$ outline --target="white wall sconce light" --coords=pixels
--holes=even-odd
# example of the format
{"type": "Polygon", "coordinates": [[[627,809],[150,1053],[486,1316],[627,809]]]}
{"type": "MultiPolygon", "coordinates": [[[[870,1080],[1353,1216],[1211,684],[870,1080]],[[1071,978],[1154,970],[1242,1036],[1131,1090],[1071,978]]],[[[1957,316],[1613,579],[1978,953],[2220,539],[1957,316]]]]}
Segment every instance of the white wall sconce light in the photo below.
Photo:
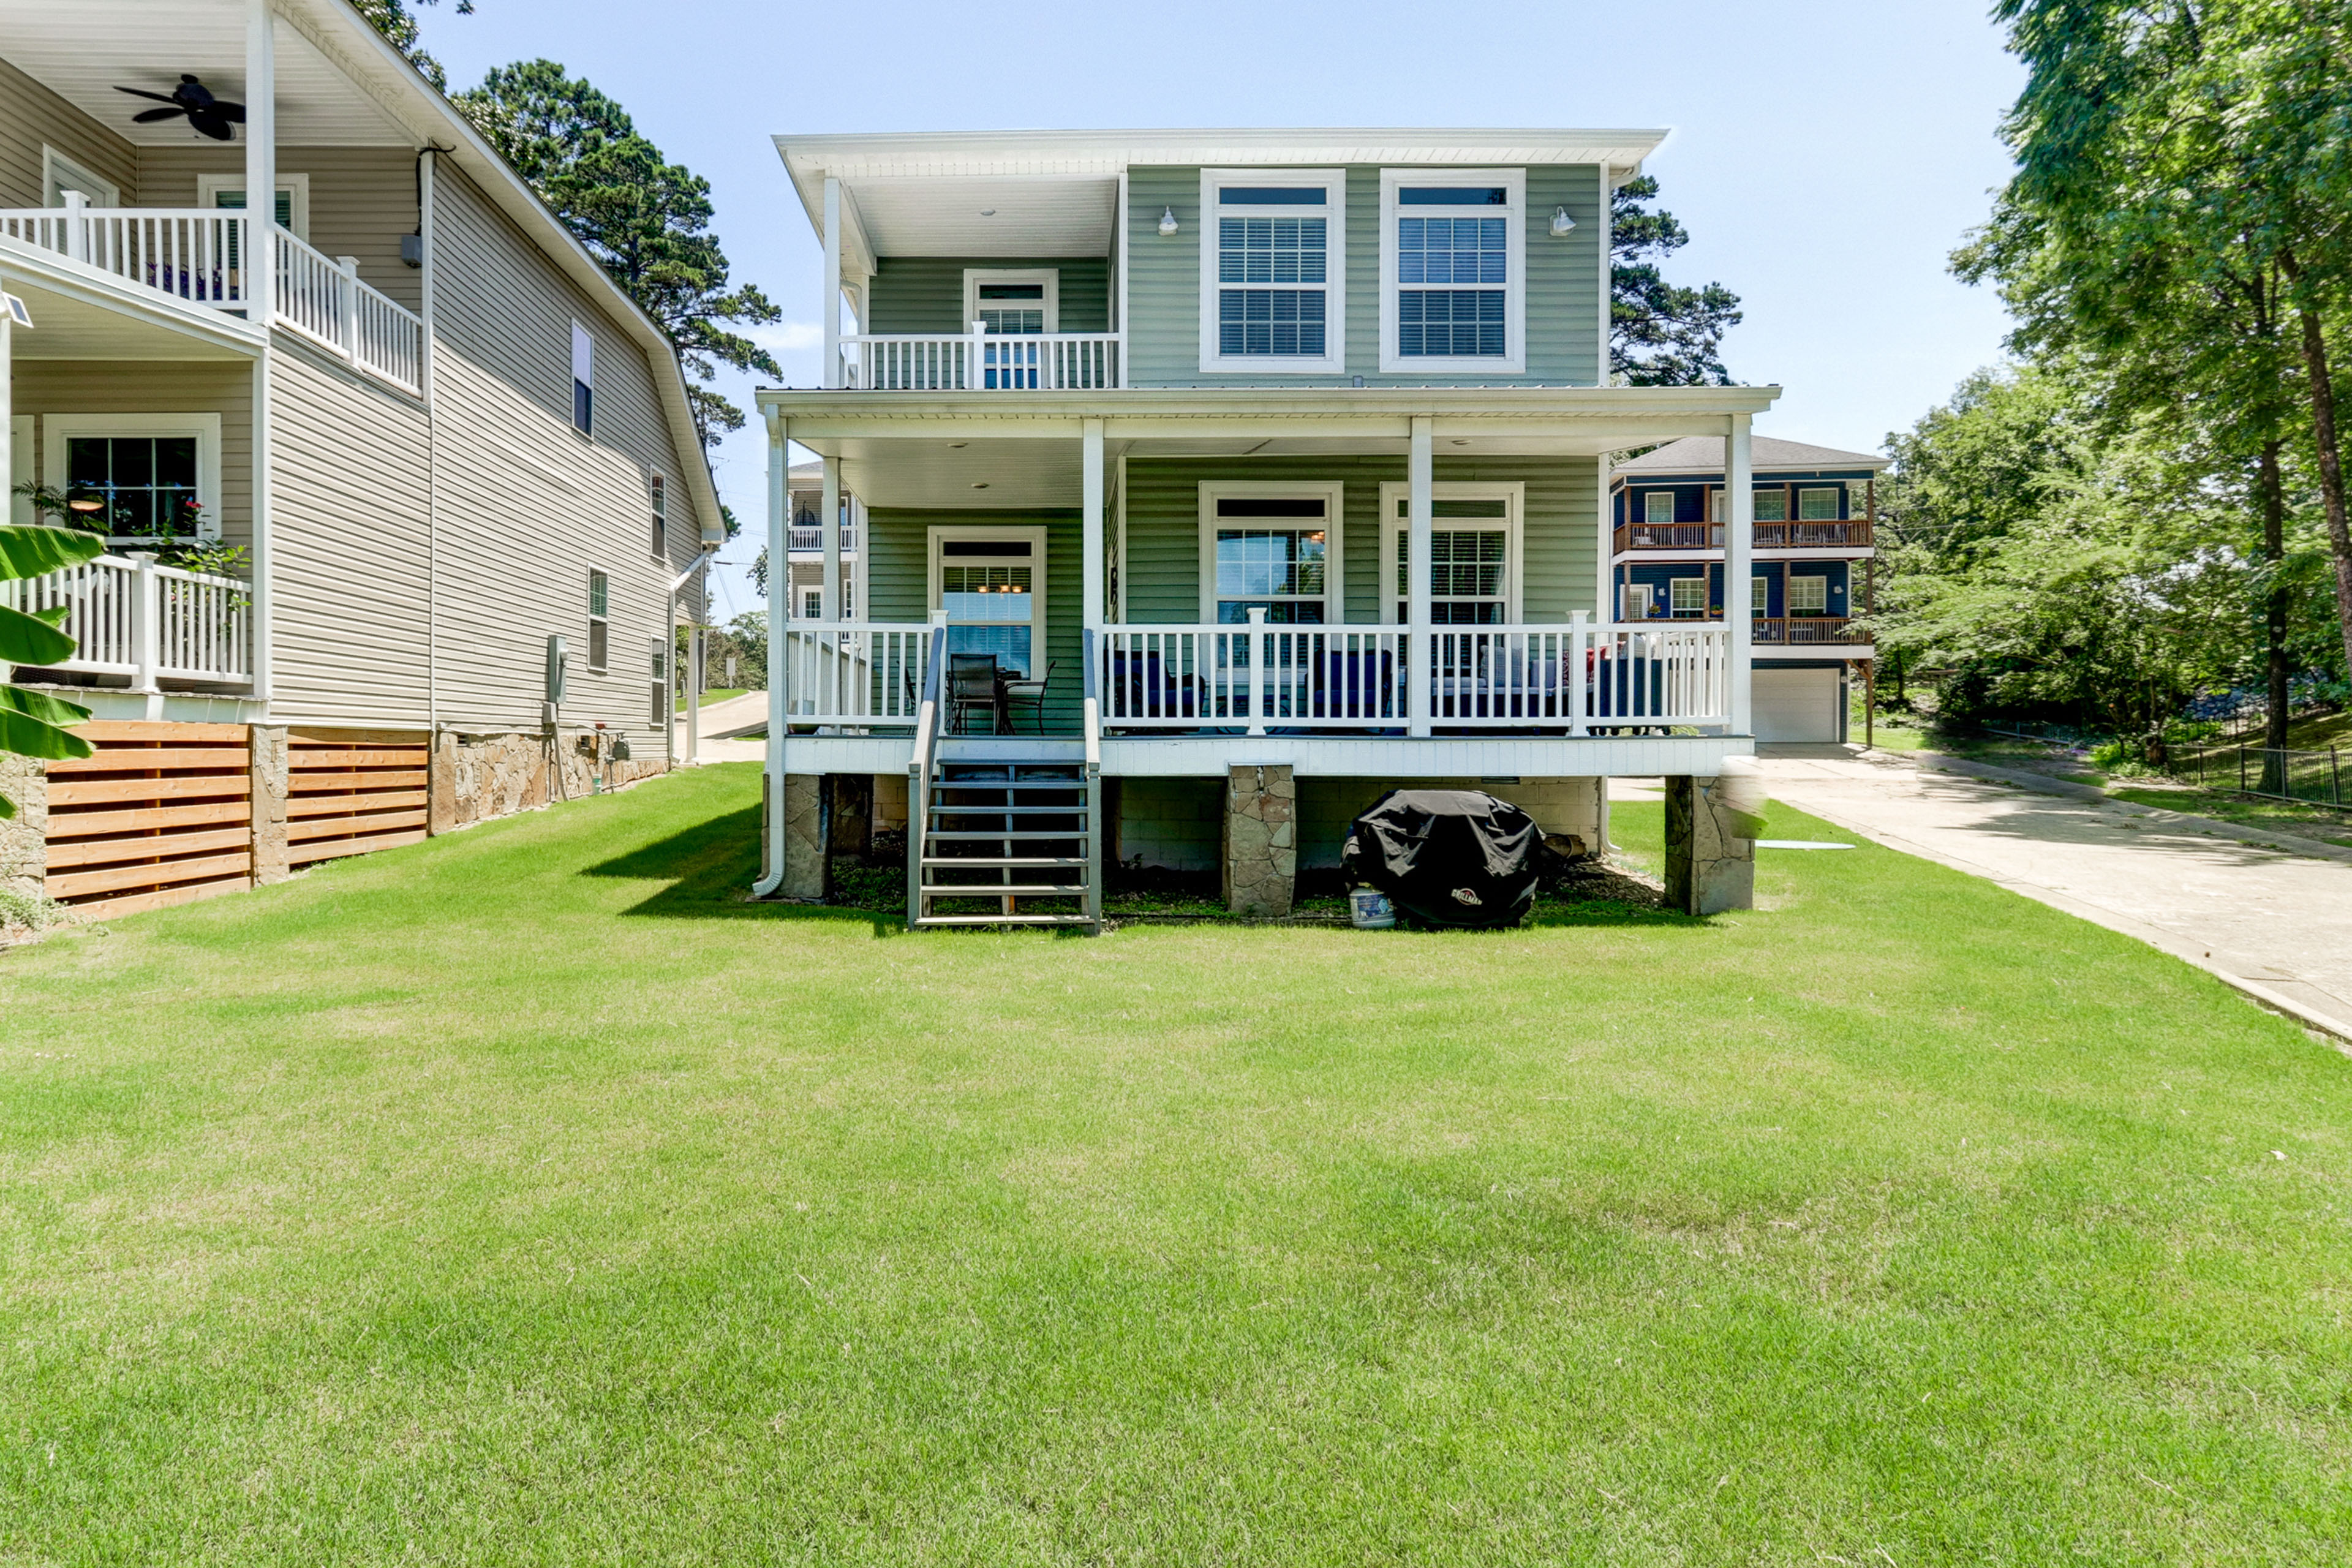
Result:
{"type": "Polygon", "coordinates": [[[1172,237],[1178,234],[1180,226],[1171,205],[1165,206],[1158,226],[1159,234],[1164,237],[1172,237]]]}
{"type": "Polygon", "coordinates": [[[1557,206],[1550,221],[1549,233],[1553,238],[1564,237],[1570,234],[1576,226],[1575,221],[1568,213],[1564,205],[1557,206]]]}

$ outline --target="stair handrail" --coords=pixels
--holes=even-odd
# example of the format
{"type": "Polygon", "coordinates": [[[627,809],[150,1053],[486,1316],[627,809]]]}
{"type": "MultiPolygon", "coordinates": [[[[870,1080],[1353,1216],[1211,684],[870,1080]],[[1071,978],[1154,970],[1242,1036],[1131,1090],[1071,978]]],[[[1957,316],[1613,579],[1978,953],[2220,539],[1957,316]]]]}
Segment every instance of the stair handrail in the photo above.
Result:
{"type": "Polygon", "coordinates": [[[911,930],[923,915],[922,866],[927,838],[928,790],[941,696],[941,675],[946,663],[947,622],[944,611],[934,615],[925,662],[923,691],[916,717],[913,751],[908,766],[908,905],[905,921],[911,930]]]}
{"type": "Polygon", "coordinates": [[[1087,804],[1084,911],[1098,932],[1101,917],[1102,852],[1105,837],[1100,786],[1102,731],[1099,689],[1098,629],[1090,626],[1084,629],[1082,702],[1082,720],[1085,751],[1085,797],[1087,804]]]}

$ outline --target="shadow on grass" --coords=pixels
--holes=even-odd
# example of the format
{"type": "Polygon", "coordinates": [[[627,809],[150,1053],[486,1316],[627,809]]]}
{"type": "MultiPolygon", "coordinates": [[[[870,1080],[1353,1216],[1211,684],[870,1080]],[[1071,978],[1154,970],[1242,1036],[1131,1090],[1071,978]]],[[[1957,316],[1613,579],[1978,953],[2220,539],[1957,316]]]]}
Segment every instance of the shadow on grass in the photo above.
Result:
{"type": "Polygon", "coordinates": [[[583,876],[667,882],[661,890],[622,911],[623,915],[677,919],[866,923],[877,936],[903,934],[901,919],[865,910],[750,900],[748,893],[759,876],[760,809],[756,805],[706,820],[670,836],[582,869],[583,876]]]}

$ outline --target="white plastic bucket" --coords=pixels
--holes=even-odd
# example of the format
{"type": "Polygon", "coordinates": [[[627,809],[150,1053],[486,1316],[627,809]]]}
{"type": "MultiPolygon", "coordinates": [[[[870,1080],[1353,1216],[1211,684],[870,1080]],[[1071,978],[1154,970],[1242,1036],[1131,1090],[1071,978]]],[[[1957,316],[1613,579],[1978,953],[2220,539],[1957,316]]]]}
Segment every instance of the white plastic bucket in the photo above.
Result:
{"type": "Polygon", "coordinates": [[[1356,929],[1379,930],[1394,928],[1396,921],[1395,913],[1388,895],[1374,889],[1359,888],[1350,891],[1349,898],[1351,922],[1356,929]]]}

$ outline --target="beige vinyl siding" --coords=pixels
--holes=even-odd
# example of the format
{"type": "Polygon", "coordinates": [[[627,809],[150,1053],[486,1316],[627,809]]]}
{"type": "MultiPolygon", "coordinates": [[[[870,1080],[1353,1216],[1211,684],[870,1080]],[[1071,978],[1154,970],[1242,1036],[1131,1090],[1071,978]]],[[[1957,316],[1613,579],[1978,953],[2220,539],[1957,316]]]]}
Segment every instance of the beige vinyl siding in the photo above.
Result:
{"type": "MultiPolygon", "coordinates": [[[[362,280],[411,310],[422,310],[422,270],[404,266],[399,256],[400,236],[415,232],[418,224],[415,154],[404,148],[281,146],[277,156],[280,174],[306,174],[309,186],[308,243],[329,257],[355,257],[362,280]]],[[[141,154],[137,203],[152,207],[184,208],[198,205],[199,174],[243,175],[244,163],[241,145],[194,144],[147,149],[141,154]]],[[[135,199],[126,186],[125,201],[135,199]]]]}
{"type": "Polygon", "coordinates": [[[94,174],[115,184],[124,202],[137,202],[138,156],[133,145],[5,61],[0,60],[0,207],[32,207],[45,205],[42,149],[45,142],[94,174]]]}
{"type": "Polygon", "coordinates": [[[1265,384],[1304,386],[1342,384],[1360,374],[1368,384],[1462,385],[1505,384],[1594,385],[1600,328],[1598,282],[1603,236],[1597,169],[1591,165],[1533,165],[1526,169],[1527,374],[1521,374],[1380,373],[1381,165],[1356,165],[1347,171],[1345,371],[1336,376],[1201,371],[1201,246],[1206,242],[1197,167],[1139,167],[1129,170],[1129,382],[1136,386],[1265,384]],[[1578,226],[1566,238],[1553,239],[1548,231],[1552,212],[1564,205],[1578,226]],[[1159,234],[1160,214],[1171,207],[1181,229],[1173,238],[1159,234]]]}
{"type": "MultiPolygon", "coordinates": [[[[249,547],[251,510],[251,373],[247,363],[144,361],[47,361],[18,358],[14,361],[14,413],[18,416],[76,414],[110,415],[207,413],[219,415],[221,426],[220,522],[225,541],[249,547]]],[[[37,420],[34,474],[41,473],[46,437],[37,420]]]]}
{"type": "Polygon", "coordinates": [[[427,437],[422,407],[364,376],[301,353],[279,353],[271,365],[273,716],[278,721],[419,726],[426,722],[427,531],[427,437]]]}
{"type": "MultiPolygon", "coordinates": [[[[1200,483],[1215,480],[1339,481],[1344,486],[1341,545],[1346,620],[1360,624],[1383,621],[1379,569],[1379,490],[1382,481],[1403,482],[1408,475],[1402,457],[1266,458],[1254,462],[1130,458],[1128,465],[1127,564],[1121,579],[1129,623],[1196,623],[1200,618],[1200,483]]],[[[1579,608],[1591,612],[1597,570],[1600,458],[1438,458],[1432,464],[1434,481],[1517,481],[1525,486],[1523,614],[1529,622],[1559,621],[1579,608]]]]}
{"type": "Polygon", "coordinates": [[[1037,259],[907,258],[883,258],[870,288],[871,331],[879,333],[956,333],[970,330],[964,316],[964,275],[967,269],[1058,271],[1056,330],[1066,332],[1108,332],[1109,263],[1105,258],[1062,258],[1037,259]]]}
{"type": "Polygon", "coordinates": [[[444,165],[436,183],[435,416],[439,705],[445,722],[463,728],[533,727],[539,722],[546,637],[561,633],[573,651],[565,712],[566,724],[602,721],[658,746],[658,731],[648,731],[649,638],[667,635],[667,583],[698,555],[699,523],[644,353],[463,177],[444,165]],[[577,319],[594,339],[595,414],[593,439],[571,426],[571,323],[577,319]],[[610,661],[603,675],[586,669],[588,572],[609,575],[610,661]],[[669,560],[651,558],[646,476],[656,469],[670,479],[669,560]]]}
{"type": "Polygon", "coordinates": [[[1046,618],[1045,658],[1053,666],[1045,706],[1045,728],[1049,733],[1075,733],[1079,730],[1081,700],[1082,544],[1076,511],[1047,510],[1013,511],[874,509],[866,512],[871,619],[883,622],[917,623],[929,621],[929,531],[935,525],[1043,526],[1046,529],[1045,597],[1046,618]]]}

